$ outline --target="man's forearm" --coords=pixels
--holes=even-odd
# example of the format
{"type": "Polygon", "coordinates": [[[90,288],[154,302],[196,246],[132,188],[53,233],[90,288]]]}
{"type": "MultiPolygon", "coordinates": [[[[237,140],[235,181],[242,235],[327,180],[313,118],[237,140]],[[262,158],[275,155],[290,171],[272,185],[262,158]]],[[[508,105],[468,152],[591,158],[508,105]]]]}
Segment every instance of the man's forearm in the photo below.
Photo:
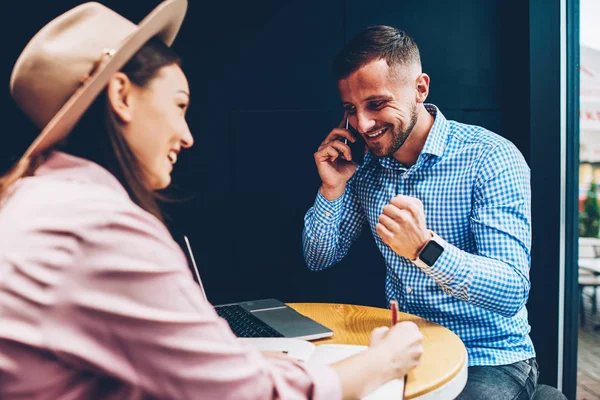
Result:
{"type": "MultiPolygon", "coordinates": [[[[512,266],[505,262],[468,253],[449,244],[434,266],[422,270],[427,274],[432,277],[441,288],[448,294],[474,305],[494,312],[507,317],[511,317],[518,313],[527,301],[530,287],[529,279],[523,271],[528,269],[521,263],[518,267],[512,266]]],[[[522,263],[527,262],[525,255],[522,263]]]]}
{"type": "Polygon", "coordinates": [[[340,261],[346,254],[351,244],[364,227],[365,217],[349,198],[347,194],[343,193],[331,202],[319,191],[316,198],[314,206],[307,212],[304,219],[303,242],[303,254],[308,267],[312,270],[321,270],[329,267],[340,261]]]}
{"type": "Polygon", "coordinates": [[[339,222],[335,217],[333,210],[319,210],[319,206],[316,205],[308,211],[304,219],[304,227],[302,236],[303,248],[303,254],[306,264],[309,269],[314,271],[323,270],[333,265],[337,262],[336,256],[339,245],[339,222]]]}

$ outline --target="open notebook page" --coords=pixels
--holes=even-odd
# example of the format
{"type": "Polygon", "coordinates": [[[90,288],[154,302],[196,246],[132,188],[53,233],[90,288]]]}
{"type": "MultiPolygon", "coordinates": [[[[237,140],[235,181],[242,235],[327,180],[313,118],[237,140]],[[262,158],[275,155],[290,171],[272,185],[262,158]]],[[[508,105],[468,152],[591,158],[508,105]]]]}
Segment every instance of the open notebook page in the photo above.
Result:
{"type": "MultiPolygon", "coordinates": [[[[332,364],[354,355],[367,349],[367,346],[350,345],[340,344],[325,344],[316,346],[308,341],[288,338],[242,338],[241,340],[248,343],[262,351],[287,351],[288,355],[297,359],[313,363],[328,364],[332,364]]],[[[399,379],[395,379],[382,386],[363,399],[366,400],[391,400],[396,399],[401,400],[404,388],[404,381],[399,379]]]]}

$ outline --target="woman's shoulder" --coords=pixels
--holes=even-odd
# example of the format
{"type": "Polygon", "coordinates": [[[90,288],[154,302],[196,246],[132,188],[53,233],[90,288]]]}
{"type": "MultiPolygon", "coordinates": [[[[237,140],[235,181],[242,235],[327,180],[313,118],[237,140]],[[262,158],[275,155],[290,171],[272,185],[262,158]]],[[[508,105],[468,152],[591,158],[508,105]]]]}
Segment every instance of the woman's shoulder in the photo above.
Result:
{"type": "Polygon", "coordinates": [[[135,204],[123,188],[118,189],[96,182],[71,179],[56,179],[44,176],[33,176],[22,179],[0,209],[0,214],[10,215],[12,219],[18,216],[23,220],[35,224],[42,221],[46,224],[54,225],[56,228],[87,229],[103,228],[109,226],[116,227],[134,223],[140,228],[147,230],[166,232],[166,228],[158,219],[135,204]]]}
{"type": "Polygon", "coordinates": [[[58,212],[63,211],[75,212],[82,211],[109,212],[115,210],[132,208],[134,204],[128,196],[124,189],[120,191],[97,182],[72,179],[56,179],[44,176],[34,176],[21,179],[12,196],[16,202],[34,210],[38,208],[45,213],[52,211],[58,212]]]}
{"type": "Polygon", "coordinates": [[[37,237],[44,242],[55,242],[62,239],[77,238],[78,245],[110,251],[116,249],[121,253],[135,252],[139,254],[139,249],[151,249],[155,257],[173,258],[175,252],[177,258],[184,262],[181,251],[164,224],[153,215],[147,212],[134,203],[125,191],[116,191],[109,187],[93,183],[69,180],[53,180],[35,176],[24,180],[0,210],[0,237],[11,232],[15,235],[26,234],[29,238],[37,237]]]}
{"type": "Polygon", "coordinates": [[[109,214],[126,210],[136,211],[137,205],[131,201],[125,189],[113,174],[99,165],[86,159],[59,152],[53,152],[43,164],[35,171],[34,175],[23,178],[16,183],[7,203],[11,206],[20,205],[32,212],[40,211],[46,214],[50,212],[74,214],[92,212],[96,215],[109,214]]]}

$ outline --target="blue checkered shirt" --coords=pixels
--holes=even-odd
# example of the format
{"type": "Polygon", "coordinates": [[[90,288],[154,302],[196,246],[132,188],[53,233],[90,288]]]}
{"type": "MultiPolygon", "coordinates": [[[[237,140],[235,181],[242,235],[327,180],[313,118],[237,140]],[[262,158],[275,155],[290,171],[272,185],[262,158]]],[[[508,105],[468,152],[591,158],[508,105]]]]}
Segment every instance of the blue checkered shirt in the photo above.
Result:
{"type": "Polygon", "coordinates": [[[397,299],[402,311],[417,315],[447,327],[461,338],[468,351],[469,365],[503,365],[535,357],[535,352],[529,334],[528,314],[525,306],[530,288],[529,276],[531,231],[530,214],[530,171],[522,155],[511,142],[483,128],[447,120],[435,105],[427,104],[426,109],[436,118],[417,163],[408,168],[393,158],[376,158],[367,152],[363,163],[347,183],[344,195],[333,201],[328,201],[318,192],[314,206],[306,213],[303,235],[303,252],[308,267],[313,270],[321,270],[336,264],[346,255],[351,244],[365,227],[369,227],[384,258],[387,267],[385,288],[387,300],[397,299]],[[423,269],[393,251],[379,237],[375,228],[383,208],[398,193],[422,200],[428,228],[450,243],[432,267],[423,269]]]}

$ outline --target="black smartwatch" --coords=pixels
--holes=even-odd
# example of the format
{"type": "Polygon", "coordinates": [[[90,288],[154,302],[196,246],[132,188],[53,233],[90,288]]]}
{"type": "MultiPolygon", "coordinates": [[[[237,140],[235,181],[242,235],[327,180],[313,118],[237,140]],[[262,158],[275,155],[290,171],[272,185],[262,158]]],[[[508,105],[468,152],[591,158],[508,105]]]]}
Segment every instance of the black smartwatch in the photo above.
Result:
{"type": "Polygon", "coordinates": [[[435,263],[444,251],[447,244],[447,242],[443,239],[434,233],[435,232],[430,231],[432,237],[426,245],[422,249],[416,259],[411,261],[422,269],[426,269],[434,265],[435,263]]]}

